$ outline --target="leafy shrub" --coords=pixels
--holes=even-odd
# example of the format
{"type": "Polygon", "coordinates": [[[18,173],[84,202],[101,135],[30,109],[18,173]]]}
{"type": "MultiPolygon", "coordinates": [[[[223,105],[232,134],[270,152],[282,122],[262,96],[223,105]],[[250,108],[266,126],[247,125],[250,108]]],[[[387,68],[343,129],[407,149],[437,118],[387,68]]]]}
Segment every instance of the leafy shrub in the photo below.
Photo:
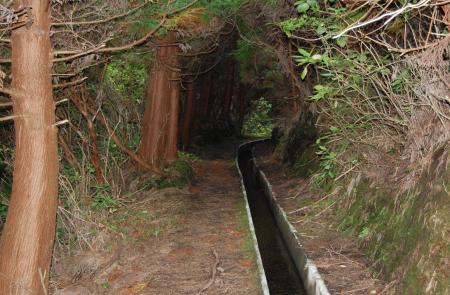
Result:
{"type": "Polygon", "coordinates": [[[252,109],[250,114],[246,118],[244,122],[243,129],[242,133],[246,136],[257,137],[268,137],[271,135],[273,128],[272,120],[270,114],[272,107],[271,103],[266,99],[262,97],[252,103],[252,109]]]}

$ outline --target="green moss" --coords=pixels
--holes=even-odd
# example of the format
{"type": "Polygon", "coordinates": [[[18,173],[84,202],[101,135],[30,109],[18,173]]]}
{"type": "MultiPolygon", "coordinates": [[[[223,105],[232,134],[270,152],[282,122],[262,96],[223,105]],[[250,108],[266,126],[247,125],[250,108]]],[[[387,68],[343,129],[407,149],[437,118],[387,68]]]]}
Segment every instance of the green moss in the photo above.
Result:
{"type": "MultiPolygon", "coordinates": [[[[447,237],[450,226],[450,201],[446,192],[438,188],[436,192],[428,186],[430,182],[422,179],[415,188],[397,197],[395,190],[386,188],[371,188],[366,181],[361,181],[353,191],[350,207],[341,206],[338,216],[340,221],[338,229],[356,234],[359,238],[360,245],[368,255],[382,270],[388,280],[397,280],[400,294],[425,294],[427,287],[431,288],[433,294],[446,294],[450,291],[448,267],[448,259],[450,255],[449,239],[447,237]]],[[[444,173],[434,183],[445,182],[448,173],[444,173]]],[[[348,203],[349,199],[343,198],[341,204],[348,203]]],[[[427,180],[430,176],[424,176],[427,180]]]]}
{"type": "Polygon", "coordinates": [[[359,234],[361,245],[365,247],[370,257],[380,265],[388,276],[392,275],[407,256],[412,253],[417,244],[421,241],[427,239],[423,226],[423,215],[420,211],[423,207],[423,198],[413,193],[408,196],[404,196],[403,201],[400,205],[401,210],[396,209],[394,202],[395,197],[388,193],[369,189],[367,185],[363,183],[356,188],[356,198],[351,206],[348,210],[343,209],[341,212],[342,221],[339,227],[342,230],[355,232],[359,234]],[[361,232],[367,232],[363,236],[361,232]]]}
{"type": "Polygon", "coordinates": [[[318,171],[320,163],[316,153],[317,149],[316,145],[312,145],[308,147],[302,152],[298,153],[297,157],[293,166],[296,175],[303,178],[310,177],[318,171]]]}
{"type": "Polygon", "coordinates": [[[408,294],[415,295],[419,295],[424,294],[422,289],[421,282],[420,273],[420,269],[415,265],[414,265],[410,267],[406,273],[404,281],[404,291],[408,294]]]}

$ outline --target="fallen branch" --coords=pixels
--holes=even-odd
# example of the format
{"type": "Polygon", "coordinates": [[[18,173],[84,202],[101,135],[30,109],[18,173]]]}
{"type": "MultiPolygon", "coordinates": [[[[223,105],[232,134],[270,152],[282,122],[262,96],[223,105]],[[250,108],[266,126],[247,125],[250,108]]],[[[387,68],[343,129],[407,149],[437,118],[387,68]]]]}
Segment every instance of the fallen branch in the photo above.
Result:
{"type": "Polygon", "coordinates": [[[85,77],[84,78],[78,79],[77,80],[65,83],[57,84],[53,85],[53,89],[56,89],[65,88],[70,86],[74,86],[82,83],[89,78],[85,77]]]}
{"type": "Polygon", "coordinates": [[[430,0],[422,0],[416,4],[413,4],[409,3],[401,8],[384,14],[379,15],[379,16],[364,22],[353,25],[344,30],[332,38],[336,39],[341,37],[348,32],[356,29],[362,27],[366,26],[372,23],[377,22],[385,18],[389,18],[383,23],[382,27],[385,26],[398,16],[401,14],[413,9],[417,9],[426,5],[429,4],[430,0]]]}
{"type": "Polygon", "coordinates": [[[212,268],[212,271],[211,278],[208,282],[197,294],[198,295],[202,294],[204,292],[212,286],[216,278],[217,272],[217,268],[220,262],[219,257],[216,251],[214,250],[213,249],[213,254],[215,258],[215,262],[212,268]]]}

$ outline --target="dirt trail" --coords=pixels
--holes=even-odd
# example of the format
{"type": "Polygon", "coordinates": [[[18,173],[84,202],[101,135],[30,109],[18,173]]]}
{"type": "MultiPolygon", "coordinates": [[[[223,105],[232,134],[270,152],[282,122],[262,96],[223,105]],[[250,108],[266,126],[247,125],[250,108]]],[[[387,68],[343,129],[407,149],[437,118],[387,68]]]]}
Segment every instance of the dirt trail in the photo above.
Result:
{"type": "MultiPolygon", "coordinates": [[[[193,164],[197,178],[196,185],[185,190],[167,189],[157,192],[150,191],[142,195],[132,206],[137,210],[131,212],[150,212],[154,218],[145,219],[135,225],[131,236],[140,237],[138,240],[120,239],[120,242],[112,242],[110,251],[90,251],[58,261],[55,270],[56,275],[52,286],[58,291],[52,293],[61,295],[88,294],[258,294],[256,269],[253,258],[254,254],[245,218],[245,209],[235,166],[233,161],[235,144],[229,144],[225,146],[208,148],[208,153],[200,151],[201,159],[193,164]],[[144,234],[149,231],[154,234],[144,234]]],[[[136,213],[128,218],[128,222],[135,219],[136,213]]]]}

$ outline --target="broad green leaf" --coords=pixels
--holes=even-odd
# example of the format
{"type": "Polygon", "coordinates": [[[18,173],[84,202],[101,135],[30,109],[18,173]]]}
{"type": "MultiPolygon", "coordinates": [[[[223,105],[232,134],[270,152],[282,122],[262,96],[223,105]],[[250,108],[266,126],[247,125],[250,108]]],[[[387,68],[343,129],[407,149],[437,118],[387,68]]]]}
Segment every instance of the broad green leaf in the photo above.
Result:
{"type": "Polygon", "coordinates": [[[301,4],[297,5],[297,11],[300,13],[304,13],[308,11],[310,7],[311,6],[307,3],[299,3],[301,4]]]}

